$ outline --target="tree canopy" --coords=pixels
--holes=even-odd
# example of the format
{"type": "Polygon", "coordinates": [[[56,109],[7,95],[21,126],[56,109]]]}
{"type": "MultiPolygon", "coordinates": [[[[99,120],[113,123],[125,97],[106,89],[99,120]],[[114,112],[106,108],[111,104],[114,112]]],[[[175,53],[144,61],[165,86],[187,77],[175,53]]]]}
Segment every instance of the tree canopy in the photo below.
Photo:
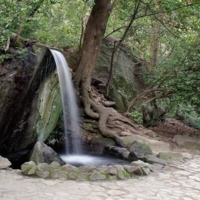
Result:
{"type": "MultiPolygon", "coordinates": [[[[200,113],[200,39],[200,4],[199,0],[111,0],[111,7],[104,37],[111,36],[115,38],[119,45],[126,44],[132,49],[132,53],[145,60],[148,64],[148,71],[144,72],[146,77],[145,80],[149,90],[153,88],[160,88],[161,90],[154,92],[154,100],[164,99],[165,106],[174,114],[178,109],[183,108],[200,113]]],[[[71,0],[67,1],[61,0],[0,0],[0,13],[1,17],[0,26],[0,49],[1,53],[0,57],[1,63],[4,59],[10,57],[6,53],[10,46],[21,47],[20,37],[40,42],[58,48],[72,48],[76,50],[82,48],[87,23],[95,4],[94,0],[71,0]]],[[[142,98],[140,104],[146,103],[142,98]]]]}

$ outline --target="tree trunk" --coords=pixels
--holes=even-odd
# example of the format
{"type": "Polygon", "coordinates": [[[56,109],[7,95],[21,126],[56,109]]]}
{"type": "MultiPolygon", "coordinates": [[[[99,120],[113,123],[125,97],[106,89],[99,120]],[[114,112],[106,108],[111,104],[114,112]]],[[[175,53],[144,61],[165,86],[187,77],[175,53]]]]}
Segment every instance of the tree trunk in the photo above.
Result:
{"type": "Polygon", "coordinates": [[[84,105],[85,113],[90,117],[98,120],[98,126],[100,131],[102,135],[106,137],[111,138],[120,146],[125,147],[124,143],[121,140],[111,129],[107,128],[107,122],[109,117],[114,115],[112,109],[106,109],[103,105],[99,105],[93,100],[91,88],[91,83],[92,73],[94,69],[95,64],[101,45],[110,13],[112,8],[111,4],[111,0],[95,0],[95,4],[90,15],[86,28],[83,44],[83,46],[81,50],[79,66],[78,67],[75,75],[76,85],[81,89],[81,93],[82,101],[84,105]]]}
{"type": "Polygon", "coordinates": [[[110,0],[95,0],[95,4],[89,17],[84,38],[83,45],[81,52],[81,56],[79,65],[75,75],[75,78],[77,82],[78,87],[79,86],[83,83],[89,88],[90,87],[91,79],[91,75],[95,65],[96,60],[102,41],[106,28],[107,22],[109,17],[111,6],[110,2],[112,1],[110,0]]]}
{"type": "Polygon", "coordinates": [[[159,40],[160,30],[160,26],[159,22],[155,21],[153,23],[153,32],[151,44],[150,53],[151,58],[149,68],[149,70],[153,70],[151,69],[156,65],[157,61],[158,52],[159,40]]]}

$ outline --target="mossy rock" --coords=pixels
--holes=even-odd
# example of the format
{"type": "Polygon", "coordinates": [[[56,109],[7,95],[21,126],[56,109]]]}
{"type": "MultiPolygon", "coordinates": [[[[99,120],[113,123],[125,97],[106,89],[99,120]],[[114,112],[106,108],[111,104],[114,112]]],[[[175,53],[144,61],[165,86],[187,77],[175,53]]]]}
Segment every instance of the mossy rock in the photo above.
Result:
{"type": "MultiPolygon", "coordinates": [[[[144,90],[144,82],[141,74],[145,67],[145,62],[132,53],[132,49],[122,44],[119,49],[116,51],[113,63],[114,67],[113,72],[112,82],[108,91],[108,95],[112,100],[116,102],[116,108],[121,111],[126,111],[127,105],[136,95],[144,90]]],[[[108,37],[103,41],[99,55],[97,59],[95,68],[93,72],[93,78],[100,81],[102,84],[100,85],[106,85],[109,76],[110,66],[110,62],[113,50],[115,39],[110,37],[108,37]]]]}
{"type": "Polygon", "coordinates": [[[35,123],[34,128],[40,141],[46,141],[50,134],[54,129],[55,128],[59,118],[62,111],[62,106],[60,90],[57,74],[53,73],[49,78],[47,78],[43,85],[42,84],[39,90],[38,107],[38,111],[36,115],[36,119],[35,123]]]}
{"type": "Polygon", "coordinates": [[[129,148],[129,150],[132,154],[133,153],[138,157],[144,156],[145,155],[149,155],[153,154],[151,149],[147,144],[136,141],[135,140],[129,148]]]}
{"type": "Polygon", "coordinates": [[[128,104],[136,95],[136,91],[133,86],[132,83],[128,82],[122,74],[115,74],[113,78],[113,82],[110,88],[109,92],[109,96],[111,96],[113,101],[115,101],[117,109],[122,111],[126,110],[128,104]]]}

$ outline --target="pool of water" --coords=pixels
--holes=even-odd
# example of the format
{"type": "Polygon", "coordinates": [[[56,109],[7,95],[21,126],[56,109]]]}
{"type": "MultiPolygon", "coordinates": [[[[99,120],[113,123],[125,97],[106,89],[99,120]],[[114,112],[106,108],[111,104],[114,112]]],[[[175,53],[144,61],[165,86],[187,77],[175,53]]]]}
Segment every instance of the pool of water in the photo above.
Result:
{"type": "Polygon", "coordinates": [[[70,164],[76,166],[92,165],[97,166],[105,165],[116,164],[130,164],[130,162],[123,160],[115,158],[105,155],[60,155],[61,158],[68,164],[70,164]]]}

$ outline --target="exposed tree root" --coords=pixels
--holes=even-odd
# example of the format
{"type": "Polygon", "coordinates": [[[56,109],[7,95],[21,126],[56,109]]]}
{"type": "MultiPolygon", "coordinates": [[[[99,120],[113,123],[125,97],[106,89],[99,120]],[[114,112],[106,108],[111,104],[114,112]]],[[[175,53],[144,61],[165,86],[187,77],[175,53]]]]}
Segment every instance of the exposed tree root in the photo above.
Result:
{"type": "MultiPolygon", "coordinates": [[[[136,124],[118,113],[113,109],[109,107],[105,107],[102,103],[103,101],[97,100],[102,97],[95,98],[92,91],[91,85],[92,79],[92,75],[96,61],[105,31],[109,16],[112,9],[116,1],[107,0],[103,0],[99,1],[98,0],[94,0],[95,3],[88,20],[85,32],[83,44],[80,54],[79,62],[78,67],[75,73],[75,77],[77,88],[79,89],[81,88],[80,94],[82,95],[81,98],[85,109],[85,113],[90,117],[98,121],[98,128],[102,135],[105,137],[113,139],[117,144],[122,147],[127,147],[120,138],[121,132],[129,131],[134,133],[138,131],[139,129],[136,124]],[[117,126],[115,127],[115,123],[117,126]]],[[[136,4],[133,16],[128,26],[129,28],[133,22],[139,8],[140,2],[136,4]]],[[[122,38],[122,41],[118,45],[122,42],[126,35],[128,28],[127,28],[122,38]]]]}
{"type": "Polygon", "coordinates": [[[133,121],[124,116],[119,113],[114,109],[110,107],[105,107],[101,102],[99,95],[97,95],[97,91],[96,90],[94,95],[92,89],[87,89],[86,85],[82,83],[82,100],[84,105],[85,111],[86,114],[93,119],[97,120],[98,121],[97,125],[100,132],[104,137],[110,138],[114,140],[118,146],[122,147],[126,147],[126,146],[121,139],[120,136],[123,136],[123,132],[129,134],[127,133],[134,134],[139,134],[140,132],[139,128],[140,129],[141,127],[133,121]],[[95,97],[96,99],[92,98],[95,97]]]}

